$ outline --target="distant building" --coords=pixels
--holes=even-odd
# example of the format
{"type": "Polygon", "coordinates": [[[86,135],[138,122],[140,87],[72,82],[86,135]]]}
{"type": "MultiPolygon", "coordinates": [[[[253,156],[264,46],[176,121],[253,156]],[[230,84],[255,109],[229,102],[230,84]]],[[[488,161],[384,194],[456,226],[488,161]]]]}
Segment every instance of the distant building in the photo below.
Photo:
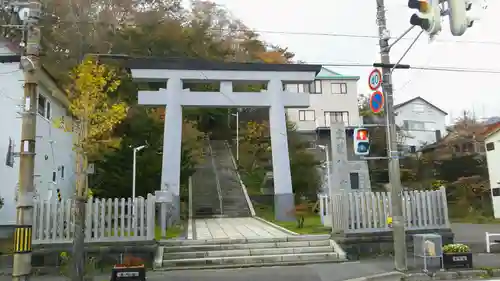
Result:
{"type": "Polygon", "coordinates": [[[402,150],[408,152],[414,152],[426,145],[428,145],[440,140],[446,133],[446,129],[445,120],[447,113],[441,109],[420,97],[416,97],[405,102],[394,106],[394,108],[396,115],[396,123],[402,130],[404,136],[401,140],[402,150]]]}
{"type": "Polygon", "coordinates": [[[330,117],[333,116],[336,120],[344,122],[346,126],[363,124],[359,115],[358,100],[358,90],[357,83],[360,78],[359,76],[345,76],[322,67],[321,71],[317,76],[315,81],[310,84],[286,84],[286,90],[292,92],[310,92],[310,107],[306,109],[287,109],[288,120],[295,122],[298,131],[305,132],[315,132],[322,129],[329,129],[330,125],[330,117]]]}
{"type": "Polygon", "coordinates": [[[494,218],[500,218],[500,127],[497,127],[494,131],[487,135],[484,141],[484,148],[486,155],[488,170],[489,177],[489,181],[491,189],[492,202],[494,213],[494,218]]]}
{"type": "MultiPolygon", "coordinates": [[[[305,139],[310,142],[310,147],[319,161],[326,161],[326,155],[320,147],[330,146],[330,122],[331,118],[337,121],[342,122],[347,126],[357,126],[362,124],[362,120],[359,113],[358,100],[358,87],[357,83],[360,78],[359,76],[345,76],[325,68],[322,69],[312,84],[286,84],[286,90],[292,92],[310,92],[310,108],[288,109],[287,114],[288,120],[295,123],[297,131],[301,133],[305,139]]],[[[347,151],[349,163],[350,185],[352,189],[371,189],[367,162],[354,155],[352,135],[347,133],[347,151]]],[[[326,165],[324,165],[324,179],[326,184],[326,165]]],[[[328,151],[331,160],[331,151],[328,151]]]]}
{"type": "MultiPolygon", "coordinates": [[[[66,125],[71,124],[72,118],[67,109],[69,102],[64,92],[60,89],[52,76],[42,68],[39,77],[39,82],[37,103],[38,107],[36,139],[35,174],[34,182],[35,186],[35,195],[37,200],[57,200],[56,190],[60,189],[62,197],[69,198],[74,192],[75,174],[74,176],[75,162],[73,147],[73,137],[71,126],[64,128],[56,127],[57,122],[53,122],[63,117],[66,125]]],[[[4,200],[4,205],[0,210],[0,227],[15,224],[16,216],[16,198],[19,173],[19,157],[12,157],[14,152],[20,152],[21,122],[21,107],[23,103],[23,73],[20,69],[19,63],[0,63],[0,115],[2,122],[0,122],[0,178],[1,182],[0,195],[4,200]]],[[[16,54],[8,44],[0,39],[0,54],[16,54]]]]}

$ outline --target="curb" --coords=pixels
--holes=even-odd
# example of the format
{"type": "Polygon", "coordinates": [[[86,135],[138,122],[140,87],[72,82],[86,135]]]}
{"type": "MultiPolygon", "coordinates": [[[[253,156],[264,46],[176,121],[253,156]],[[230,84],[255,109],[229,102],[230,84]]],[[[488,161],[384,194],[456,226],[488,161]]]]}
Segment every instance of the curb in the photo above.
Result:
{"type": "Polygon", "coordinates": [[[404,273],[396,271],[356,278],[344,280],[345,281],[385,281],[389,280],[412,281],[420,281],[443,280],[476,279],[483,279],[487,280],[495,277],[496,274],[491,275],[487,270],[476,270],[472,270],[450,271],[440,271],[432,273],[404,273]]]}
{"type": "Polygon", "coordinates": [[[299,234],[289,230],[285,228],[273,223],[266,220],[257,216],[252,217],[262,222],[280,230],[290,235],[294,235],[295,236],[299,235],[299,234]]]}
{"type": "Polygon", "coordinates": [[[405,276],[405,274],[400,272],[394,271],[391,272],[378,274],[363,277],[350,279],[344,280],[345,281],[379,281],[377,280],[384,281],[391,278],[393,279],[400,280],[402,280],[405,276]]]}

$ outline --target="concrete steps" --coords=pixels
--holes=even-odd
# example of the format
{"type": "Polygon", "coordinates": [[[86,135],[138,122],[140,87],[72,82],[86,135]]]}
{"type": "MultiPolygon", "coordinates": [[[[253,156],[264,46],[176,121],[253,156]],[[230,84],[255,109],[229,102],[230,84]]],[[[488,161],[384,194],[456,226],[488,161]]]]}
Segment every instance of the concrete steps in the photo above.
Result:
{"type": "Polygon", "coordinates": [[[329,235],[315,235],[313,236],[293,236],[278,238],[240,239],[166,241],[161,244],[163,256],[161,264],[156,264],[157,270],[174,270],[200,268],[200,269],[211,268],[243,267],[266,266],[334,262],[345,262],[345,254],[336,252],[335,243],[329,239],[329,235]]]}

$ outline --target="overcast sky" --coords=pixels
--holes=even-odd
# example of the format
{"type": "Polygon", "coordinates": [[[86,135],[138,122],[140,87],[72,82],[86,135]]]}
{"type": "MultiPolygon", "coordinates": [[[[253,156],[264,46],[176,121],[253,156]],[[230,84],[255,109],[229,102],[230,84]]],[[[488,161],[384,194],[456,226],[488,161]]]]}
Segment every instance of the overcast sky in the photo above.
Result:
{"type": "MultiPolygon", "coordinates": [[[[376,0],[358,0],[354,1],[326,0],[293,1],[287,0],[215,0],[215,2],[226,7],[248,26],[256,30],[269,31],[304,32],[367,35],[377,35],[376,16],[376,0]]],[[[474,110],[477,117],[500,115],[500,74],[493,74],[412,70],[398,70],[394,76],[396,104],[417,96],[421,96],[450,114],[455,119],[463,109],[474,110]]],[[[443,18],[443,30],[435,42],[429,42],[428,36],[422,36],[403,63],[419,66],[436,66],[500,70],[500,0],[489,0],[487,9],[482,9],[482,1],[478,0],[473,15],[480,18],[462,37],[453,37],[449,31],[448,18],[443,18]],[[462,41],[496,42],[496,44],[471,44],[462,41]]],[[[370,64],[379,59],[377,39],[328,36],[316,36],[260,33],[266,41],[287,47],[296,54],[296,58],[311,63],[355,63],[370,64]]],[[[391,36],[398,36],[409,27],[409,19],[413,11],[406,7],[407,0],[386,0],[388,23],[391,36]]],[[[371,69],[362,67],[329,67],[334,71],[347,75],[356,75],[361,76],[358,86],[359,93],[368,93],[367,77],[371,69]]],[[[392,61],[397,61],[412,40],[403,40],[391,51],[392,61]]],[[[415,29],[407,36],[411,39],[416,36],[420,30],[415,29]]]]}

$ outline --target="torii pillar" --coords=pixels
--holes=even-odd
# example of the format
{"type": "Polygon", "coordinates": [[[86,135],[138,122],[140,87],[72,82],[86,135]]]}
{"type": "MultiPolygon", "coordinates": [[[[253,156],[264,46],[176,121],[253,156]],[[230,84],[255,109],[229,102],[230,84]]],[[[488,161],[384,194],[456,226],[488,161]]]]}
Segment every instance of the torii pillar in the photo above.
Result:
{"type": "Polygon", "coordinates": [[[265,107],[269,108],[270,128],[274,186],[275,215],[277,220],[287,221],[296,219],[288,212],[294,208],[294,197],[292,187],[289,157],[285,108],[309,108],[309,93],[299,93],[285,92],[282,85],[287,83],[302,84],[311,83],[322,67],[318,65],[312,65],[244,63],[224,63],[187,59],[143,58],[130,60],[126,63],[135,81],[167,81],[167,88],[156,91],[139,91],[138,103],[143,105],[156,106],[166,106],[161,185],[162,190],[168,189],[173,195],[173,205],[177,207],[175,217],[178,217],[179,203],[180,172],[182,129],[182,107],[265,107]],[[183,81],[193,83],[220,82],[220,91],[214,92],[192,92],[183,88],[183,81]],[[260,92],[233,92],[233,82],[260,83],[267,83],[267,91],[260,92]]]}

